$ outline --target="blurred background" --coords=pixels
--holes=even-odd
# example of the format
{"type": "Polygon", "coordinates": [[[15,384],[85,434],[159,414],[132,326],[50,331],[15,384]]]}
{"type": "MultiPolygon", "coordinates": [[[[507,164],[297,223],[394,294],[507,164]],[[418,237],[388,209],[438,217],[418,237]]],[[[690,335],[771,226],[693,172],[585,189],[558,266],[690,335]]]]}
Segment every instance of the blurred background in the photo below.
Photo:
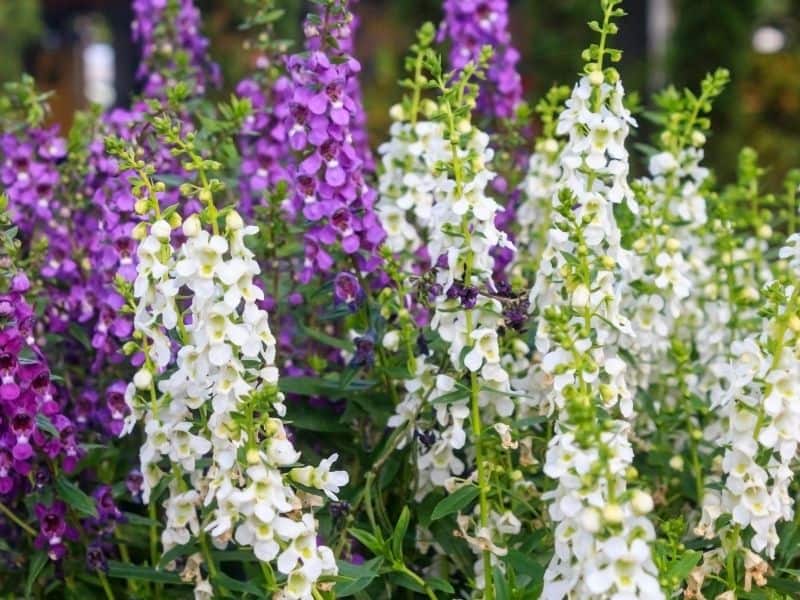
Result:
{"type": "MultiPolygon", "coordinates": [[[[737,149],[746,144],[756,148],[768,169],[766,187],[776,192],[787,169],[800,166],[800,0],[627,0],[618,43],[625,53],[620,67],[628,92],[639,91],[641,103],[647,107],[650,94],[668,82],[696,87],[704,74],[720,65],[730,69],[733,83],[717,104],[713,115],[714,133],[708,148],[708,160],[725,182],[735,174],[737,149]]],[[[43,90],[52,90],[53,120],[68,128],[74,112],[94,102],[106,106],[125,105],[136,90],[133,74],[138,54],[129,37],[131,16],[128,0],[0,0],[0,82],[14,79],[24,72],[32,73],[43,90]]],[[[598,0],[510,0],[513,40],[523,56],[520,66],[528,101],[533,104],[554,83],[572,84],[580,66],[580,52],[593,38],[585,23],[598,15],[598,0]]],[[[413,38],[414,29],[425,20],[440,21],[440,0],[361,0],[356,9],[361,21],[357,52],[364,65],[365,94],[374,144],[381,140],[388,125],[388,107],[398,99],[402,57],[413,38]]],[[[239,0],[195,0],[204,12],[206,34],[212,39],[212,57],[222,65],[226,84],[218,93],[225,96],[252,66],[252,57],[242,50],[243,36],[239,29],[245,5],[239,0]]],[[[285,0],[278,4],[287,10],[281,35],[295,40],[306,5],[302,0],[285,0]]]]}

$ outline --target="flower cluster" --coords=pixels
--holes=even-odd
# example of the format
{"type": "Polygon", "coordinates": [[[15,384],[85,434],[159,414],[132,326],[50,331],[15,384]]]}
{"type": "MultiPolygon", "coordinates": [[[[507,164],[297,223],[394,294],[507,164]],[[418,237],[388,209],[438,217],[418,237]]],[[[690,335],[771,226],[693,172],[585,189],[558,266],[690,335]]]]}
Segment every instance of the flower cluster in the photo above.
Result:
{"type": "Polygon", "coordinates": [[[386,236],[373,207],[376,195],[365,179],[365,163],[363,152],[359,153],[353,132],[359,120],[360,101],[352,96],[353,88],[351,81],[361,69],[359,63],[339,45],[328,43],[350,35],[352,16],[342,0],[331,0],[324,5],[322,19],[310,14],[304,27],[309,52],[288,57],[287,67],[292,81],[290,115],[286,122],[290,147],[300,155],[293,183],[293,213],[301,215],[311,223],[305,234],[305,262],[300,278],[306,282],[315,274],[328,274],[335,264],[329,251],[337,247],[352,258],[360,271],[371,272],[381,263],[376,251],[386,236]]]}
{"type": "Polygon", "coordinates": [[[48,366],[33,338],[34,312],[23,296],[29,285],[26,277],[19,273],[12,281],[11,291],[0,295],[0,397],[3,417],[0,421],[0,491],[5,497],[18,498],[29,491],[29,474],[47,460],[55,462],[68,472],[74,469],[81,455],[73,424],[63,413],[56,388],[51,381],[48,366]]]}
{"type": "MultiPolygon", "coordinates": [[[[251,548],[258,559],[268,564],[277,559],[277,570],[286,578],[281,586],[288,598],[310,598],[317,578],[337,572],[330,549],[318,545],[315,519],[292,481],[320,490],[332,498],[347,481],[346,473],[329,471],[335,456],[316,467],[295,467],[299,457],[280,418],[286,413],[282,394],[277,391],[278,372],[275,366],[275,340],[270,330],[267,313],[256,306],[264,294],[253,282],[260,270],[244,240],[258,229],[245,226],[239,214],[231,209],[225,216],[223,230],[219,230],[214,211],[209,232],[199,217],[191,216],[181,225],[186,241],[176,248],[170,223],[161,217],[149,225],[139,245],[137,277],[132,290],[136,300],[134,324],[144,337],[145,362],[126,391],[135,419],[143,420],[146,439],[140,450],[143,477],[143,500],[150,501],[155,484],[167,477],[166,522],[161,538],[165,550],[209,534],[214,544],[223,549],[232,541],[251,548]],[[170,373],[161,376],[173,363],[173,338],[181,342],[170,373]],[[185,308],[177,297],[184,289],[191,304],[185,308]]],[[[198,592],[210,586],[198,570],[195,581],[198,592]]],[[[211,190],[203,189],[199,195],[211,202],[211,190]]],[[[213,559],[205,555],[208,570],[213,574],[213,559]]]]}
{"type": "Polygon", "coordinates": [[[733,343],[731,347],[731,361],[717,372],[722,384],[712,392],[712,408],[718,410],[725,429],[717,444],[724,449],[722,465],[724,487],[720,490],[707,488],[699,531],[707,535],[715,534],[715,522],[722,515],[729,515],[737,537],[740,531],[751,531],[750,546],[757,552],[764,552],[773,559],[779,539],[776,526],[781,520],[792,520],[794,513],[794,500],[789,489],[794,477],[792,466],[800,440],[800,412],[798,408],[798,375],[800,371],[797,349],[800,342],[800,294],[794,283],[800,271],[800,235],[794,233],[780,252],[780,257],[787,260],[789,265],[789,283],[773,282],[764,289],[770,316],[761,333],[733,343]]]}
{"type": "MultiPolygon", "coordinates": [[[[557,411],[554,437],[549,441],[544,472],[557,483],[555,489],[546,493],[551,518],[555,521],[555,553],[545,573],[542,597],[555,600],[568,597],[599,598],[617,595],[663,597],[649,545],[655,538],[655,530],[646,516],[654,504],[648,493],[628,489],[633,459],[629,422],[634,415],[632,394],[626,383],[626,365],[618,353],[620,335],[634,335],[629,323],[621,313],[620,300],[621,271],[629,263],[612,207],[623,202],[636,209],[627,181],[628,156],[624,143],[633,120],[622,104],[624,91],[614,68],[603,69],[603,60],[614,51],[595,45],[587,53],[591,59],[559,118],[556,133],[568,137],[559,158],[561,174],[553,200],[552,224],[530,301],[542,315],[536,334],[536,349],[543,354],[541,367],[550,377],[551,401],[557,411]]],[[[617,1],[604,2],[607,32],[610,18],[620,15],[617,1]]]]}
{"type": "Polygon", "coordinates": [[[447,39],[451,42],[450,57],[451,68],[462,70],[468,63],[477,61],[483,48],[487,46],[493,48],[493,55],[488,66],[486,77],[488,85],[482,89],[478,99],[478,111],[486,117],[509,118],[514,116],[515,110],[522,100],[522,83],[516,65],[520,57],[519,53],[513,45],[508,27],[508,0],[445,0],[443,5],[445,16],[439,32],[439,39],[447,39]]]}
{"type": "Polygon", "coordinates": [[[132,5],[134,13],[132,25],[133,40],[140,45],[142,54],[136,76],[142,81],[145,97],[164,97],[167,90],[179,82],[190,82],[190,88],[201,94],[209,85],[218,86],[221,78],[219,66],[208,58],[208,39],[202,35],[200,13],[192,0],[134,0],[132,5]]]}

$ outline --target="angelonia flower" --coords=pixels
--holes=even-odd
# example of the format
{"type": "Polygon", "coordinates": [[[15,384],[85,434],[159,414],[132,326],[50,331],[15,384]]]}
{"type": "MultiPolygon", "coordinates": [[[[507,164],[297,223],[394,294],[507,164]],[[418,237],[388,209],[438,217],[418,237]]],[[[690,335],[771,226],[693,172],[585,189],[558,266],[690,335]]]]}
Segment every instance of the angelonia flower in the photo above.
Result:
{"type": "Polygon", "coordinates": [[[53,461],[67,472],[73,471],[82,453],[75,435],[74,425],[63,413],[57,390],[51,381],[48,365],[33,337],[34,313],[23,294],[28,290],[26,283],[0,295],[0,398],[3,416],[0,423],[0,493],[12,499],[28,491],[28,475],[39,462],[53,461]],[[46,419],[58,433],[57,437],[43,429],[39,419],[46,419]]]}
{"type": "MultiPolygon", "coordinates": [[[[554,434],[549,443],[543,472],[555,481],[555,488],[542,496],[550,501],[549,514],[555,525],[555,552],[545,572],[542,598],[553,600],[572,597],[599,598],[619,596],[664,598],[649,547],[656,533],[646,514],[653,509],[653,499],[644,491],[627,488],[633,472],[633,449],[629,440],[630,421],[634,416],[632,394],[625,383],[626,365],[618,353],[619,333],[633,333],[619,306],[622,269],[629,263],[612,207],[623,202],[636,209],[628,182],[628,156],[624,143],[633,120],[622,102],[624,92],[616,70],[601,65],[609,50],[597,46],[594,53],[558,120],[557,134],[568,136],[559,159],[561,174],[553,200],[552,224],[531,299],[541,317],[536,335],[536,349],[543,354],[541,368],[550,376],[552,404],[556,413],[554,434]]],[[[607,18],[619,3],[604,3],[607,18]]]]}
{"type": "Polygon", "coordinates": [[[559,158],[564,141],[556,137],[557,116],[563,108],[563,102],[569,94],[569,87],[552,87],[536,108],[542,120],[542,133],[536,141],[535,150],[528,159],[527,170],[520,187],[520,200],[516,209],[515,244],[518,250],[517,269],[522,269],[526,272],[535,272],[547,242],[547,233],[550,228],[552,205],[552,199],[561,176],[559,158]]]}
{"type": "Polygon", "coordinates": [[[252,207],[264,204],[266,195],[271,191],[276,189],[279,183],[284,182],[288,185],[292,181],[291,164],[291,154],[288,144],[286,120],[289,116],[289,95],[291,91],[290,82],[286,76],[281,75],[275,80],[260,85],[258,78],[249,78],[242,81],[236,87],[237,96],[250,99],[252,112],[245,120],[238,142],[239,150],[242,157],[240,169],[239,182],[240,197],[239,207],[243,214],[248,215],[252,213],[252,207]]]}
{"type": "Polygon", "coordinates": [[[522,99],[522,82],[516,66],[521,56],[513,45],[508,27],[508,0],[445,0],[443,4],[444,16],[438,35],[439,41],[447,39],[450,43],[449,61],[452,69],[461,70],[470,62],[476,62],[485,46],[492,47],[493,53],[486,74],[486,80],[478,97],[477,111],[485,117],[511,118],[522,99]]]}
{"type": "Polygon", "coordinates": [[[381,262],[376,250],[386,236],[374,209],[376,192],[365,180],[365,161],[355,145],[353,133],[361,107],[357,99],[352,97],[352,81],[360,70],[360,64],[338,44],[327,43],[343,37],[342,30],[349,30],[352,16],[342,0],[329,0],[324,6],[321,20],[317,15],[309,15],[304,26],[308,51],[288,57],[287,66],[292,82],[290,115],[286,122],[289,144],[298,155],[296,171],[293,178],[293,214],[310,222],[305,235],[305,260],[300,276],[301,282],[307,282],[315,275],[325,275],[334,270],[334,259],[330,252],[338,250],[349,256],[361,272],[374,272],[381,262]]]}
{"type": "MultiPolygon", "coordinates": [[[[138,420],[144,424],[145,440],[140,450],[143,501],[150,502],[153,489],[165,477],[168,481],[164,505],[166,521],[161,539],[164,550],[208,534],[216,547],[223,549],[231,543],[250,548],[260,561],[274,563],[283,578],[280,587],[287,598],[310,598],[318,577],[337,573],[332,550],[317,543],[317,526],[306,495],[296,490],[293,481],[315,489],[333,499],[348,479],[346,472],[329,470],[336,455],[316,467],[297,466],[300,455],[289,438],[282,419],[285,413],[282,394],[277,389],[278,371],[275,365],[276,342],[270,329],[268,314],[257,306],[264,292],[253,283],[260,270],[244,240],[258,229],[244,224],[236,210],[226,212],[223,229],[194,215],[182,222],[183,244],[174,243],[171,223],[161,218],[149,223],[138,248],[137,276],[133,288],[136,330],[144,336],[145,363],[128,386],[127,395],[133,413],[125,432],[138,420]],[[184,314],[176,296],[181,289],[189,298],[184,314]]],[[[198,594],[210,586],[197,569],[195,583],[198,594]]]]}
{"type": "Polygon", "coordinates": [[[800,345],[800,292],[795,284],[800,273],[800,235],[792,234],[778,256],[787,261],[789,268],[787,281],[772,281],[763,291],[770,317],[763,324],[761,333],[732,342],[730,362],[718,371],[720,385],[712,391],[711,409],[719,411],[724,429],[716,444],[723,449],[721,489],[708,487],[705,492],[702,519],[696,531],[707,536],[719,535],[730,541],[722,546],[729,552],[735,551],[747,538],[752,549],[773,559],[780,539],[776,527],[780,521],[791,521],[794,516],[794,499],[790,487],[794,478],[792,467],[800,440],[800,385],[800,362],[797,349],[800,345]],[[730,522],[723,531],[715,532],[715,522],[722,515],[729,515],[730,522]]]}
{"type": "MultiPolygon", "coordinates": [[[[58,164],[67,154],[66,140],[59,135],[56,127],[44,128],[30,127],[23,133],[4,133],[0,138],[0,181],[9,200],[9,209],[12,220],[25,236],[31,236],[36,229],[44,226],[51,230],[57,228],[58,222],[63,216],[59,212],[61,204],[56,198],[55,192],[59,179],[58,164]]],[[[60,273],[77,267],[73,263],[69,265],[53,265],[52,269],[60,273]]]]}
{"type": "MultiPolygon", "coordinates": [[[[389,421],[389,426],[398,427],[414,424],[406,436],[417,436],[417,499],[421,499],[437,486],[449,486],[454,479],[463,476],[469,463],[476,465],[481,509],[475,519],[468,517],[462,528],[466,537],[477,540],[472,546],[484,558],[475,564],[484,574],[484,585],[490,584],[485,575],[496,567],[503,569],[499,559],[506,551],[499,536],[488,546],[485,539],[489,536],[488,487],[481,437],[482,425],[510,416],[515,409],[509,375],[501,364],[499,327],[503,324],[502,306],[494,296],[492,246],[511,247],[507,237],[495,227],[495,216],[502,208],[488,195],[487,186],[494,176],[489,166],[493,156],[488,135],[472,124],[469,112],[461,112],[462,104],[469,107],[477,90],[469,80],[481,70],[479,65],[469,64],[455,82],[448,82],[445,75],[434,70],[430,77],[438,84],[441,95],[432,115],[443,126],[434,128],[420,142],[419,154],[434,167],[431,192],[431,205],[427,245],[435,272],[430,291],[433,314],[430,324],[432,331],[443,341],[448,365],[444,372],[437,372],[439,359],[427,350],[414,358],[414,377],[405,382],[406,394],[389,421]],[[429,428],[421,429],[416,419],[423,409],[435,413],[429,428]],[[454,399],[445,402],[436,400],[446,396],[454,399]]],[[[437,61],[432,59],[426,67],[436,69],[437,61]]]]}
{"type": "Polygon", "coordinates": [[[209,40],[201,33],[201,15],[193,0],[133,0],[134,19],[132,23],[132,38],[139,45],[142,54],[136,76],[142,82],[144,95],[148,97],[161,98],[166,96],[166,91],[179,82],[188,82],[191,91],[201,94],[210,86],[218,86],[221,81],[221,72],[218,65],[208,57],[209,40]]]}

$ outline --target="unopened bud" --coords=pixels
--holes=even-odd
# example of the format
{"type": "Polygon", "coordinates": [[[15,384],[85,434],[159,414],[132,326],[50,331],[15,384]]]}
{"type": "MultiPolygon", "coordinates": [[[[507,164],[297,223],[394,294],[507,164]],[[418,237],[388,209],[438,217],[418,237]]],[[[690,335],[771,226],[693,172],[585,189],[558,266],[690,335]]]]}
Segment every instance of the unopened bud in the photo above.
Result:
{"type": "Polygon", "coordinates": [[[670,458],[669,462],[669,466],[673,469],[677,471],[682,471],[684,467],[684,459],[679,455],[675,455],[670,458]]]}
{"type": "Polygon", "coordinates": [[[152,375],[149,370],[143,368],[136,372],[133,378],[133,382],[136,388],[140,390],[144,390],[149,388],[152,383],[152,375]]]}
{"type": "Polygon", "coordinates": [[[614,503],[610,503],[603,507],[603,517],[606,522],[612,524],[617,524],[621,523],[624,517],[623,511],[619,505],[614,503]]]}
{"type": "Polygon", "coordinates": [[[573,292],[572,297],[572,306],[576,308],[583,308],[587,306],[589,302],[590,298],[590,292],[588,288],[583,284],[579,284],[573,292]]]}
{"type": "Polygon", "coordinates": [[[131,235],[133,239],[139,241],[144,239],[147,235],[147,224],[143,222],[139,222],[134,228],[131,235]]]}
{"type": "Polygon", "coordinates": [[[691,138],[692,143],[695,147],[699,147],[705,144],[706,140],[706,136],[702,132],[698,131],[693,131],[691,138]]]}
{"type": "Polygon", "coordinates": [[[599,512],[595,507],[588,507],[581,512],[580,521],[583,528],[590,533],[596,533],[600,531],[602,524],[599,512]]]}
{"type": "Polygon", "coordinates": [[[590,85],[595,86],[600,86],[604,82],[605,78],[603,72],[600,70],[594,70],[589,74],[588,78],[590,85]]]}
{"type": "Polygon", "coordinates": [[[135,202],[134,207],[135,212],[140,215],[145,214],[149,210],[150,204],[148,200],[140,199],[135,202]]]}
{"type": "Polygon", "coordinates": [[[635,490],[631,501],[631,505],[635,513],[639,515],[644,515],[649,513],[653,510],[654,504],[651,495],[641,490],[635,490]]]}
{"type": "Polygon", "coordinates": [[[151,234],[161,241],[165,241],[169,239],[171,234],[171,228],[167,221],[160,219],[154,223],[151,227],[151,234]]]}
{"type": "Polygon", "coordinates": [[[404,113],[402,105],[398,103],[392,106],[389,111],[390,118],[395,121],[401,121],[405,118],[404,113]]]}
{"type": "Polygon", "coordinates": [[[184,221],[182,228],[183,233],[188,237],[195,237],[200,233],[201,229],[201,225],[199,219],[196,215],[192,215],[184,221]]]}
{"type": "Polygon", "coordinates": [[[235,231],[242,229],[244,227],[244,223],[241,216],[235,210],[228,213],[225,220],[226,226],[228,230],[235,231]]]}
{"type": "Polygon", "coordinates": [[[674,238],[669,238],[665,244],[667,250],[672,253],[677,252],[681,247],[680,241],[674,238]]]}
{"type": "Polygon", "coordinates": [[[767,224],[762,224],[757,230],[757,234],[759,238],[767,240],[771,238],[773,234],[772,228],[767,224]]]}
{"type": "Polygon", "coordinates": [[[400,337],[398,331],[389,331],[383,336],[382,343],[383,347],[387,350],[391,352],[395,352],[399,347],[400,337]]]}

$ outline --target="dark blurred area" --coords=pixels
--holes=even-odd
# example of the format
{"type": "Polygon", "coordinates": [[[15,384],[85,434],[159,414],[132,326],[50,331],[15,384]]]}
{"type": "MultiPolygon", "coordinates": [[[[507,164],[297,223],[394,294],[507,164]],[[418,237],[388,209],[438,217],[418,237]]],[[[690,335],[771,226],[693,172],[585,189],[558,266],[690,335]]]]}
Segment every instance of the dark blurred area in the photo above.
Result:
{"type": "MultiPolygon", "coordinates": [[[[639,91],[641,104],[647,108],[650,94],[668,83],[696,88],[705,73],[721,65],[732,72],[732,84],[717,104],[713,117],[715,134],[708,147],[709,162],[726,181],[735,174],[737,149],[746,144],[756,148],[767,171],[767,186],[776,191],[787,169],[800,166],[800,0],[628,0],[618,44],[625,52],[621,68],[628,92],[639,91]]],[[[0,0],[0,80],[9,81],[24,72],[33,74],[43,90],[52,90],[53,119],[68,128],[74,111],[95,102],[106,106],[126,104],[137,89],[133,76],[137,60],[136,49],[129,39],[131,13],[128,0],[0,0]]],[[[598,0],[510,0],[512,36],[523,57],[519,66],[529,102],[534,103],[554,83],[572,83],[580,67],[580,51],[594,39],[585,22],[598,16],[598,0]]],[[[380,140],[388,126],[388,107],[398,99],[402,59],[417,27],[426,20],[440,21],[440,0],[360,0],[356,9],[361,22],[357,52],[364,65],[364,89],[374,144],[380,140]]],[[[252,67],[253,58],[242,49],[244,37],[238,26],[244,16],[244,3],[237,0],[196,0],[204,14],[206,34],[211,38],[213,58],[222,65],[226,86],[217,93],[225,96],[252,67]]],[[[301,0],[285,0],[281,36],[297,39],[301,19],[308,6],[301,0]]]]}

